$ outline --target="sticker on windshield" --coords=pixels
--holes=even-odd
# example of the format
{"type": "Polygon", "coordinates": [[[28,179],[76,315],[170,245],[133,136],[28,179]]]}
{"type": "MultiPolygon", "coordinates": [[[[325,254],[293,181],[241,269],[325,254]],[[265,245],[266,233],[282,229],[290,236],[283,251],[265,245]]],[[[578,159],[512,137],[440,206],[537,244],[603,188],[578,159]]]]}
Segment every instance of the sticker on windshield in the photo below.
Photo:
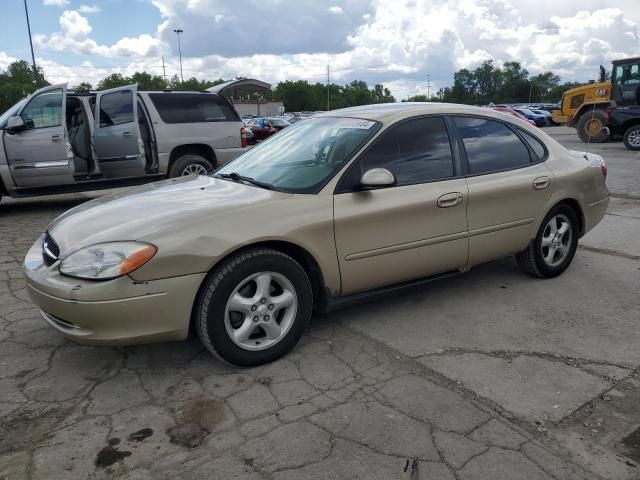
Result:
{"type": "Polygon", "coordinates": [[[375,123],[375,122],[367,120],[361,119],[344,119],[341,123],[340,128],[366,129],[370,129],[375,123]]]}

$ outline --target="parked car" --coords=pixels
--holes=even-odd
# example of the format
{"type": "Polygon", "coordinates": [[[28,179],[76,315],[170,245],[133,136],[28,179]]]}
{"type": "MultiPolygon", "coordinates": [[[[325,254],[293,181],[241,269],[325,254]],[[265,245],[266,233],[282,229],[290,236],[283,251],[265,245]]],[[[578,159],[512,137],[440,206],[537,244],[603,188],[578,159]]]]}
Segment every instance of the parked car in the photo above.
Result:
{"type": "Polygon", "coordinates": [[[488,109],[450,104],[402,103],[358,107],[328,112],[294,125],[208,175],[168,180],[87,202],[58,217],[28,251],[24,264],[29,293],[50,325],[78,343],[119,344],[185,339],[192,326],[207,349],[232,364],[248,366],[270,362],[290,351],[302,336],[314,311],[326,311],[348,302],[468,269],[472,266],[514,254],[524,272],[547,279],[561,274],[572,262],[579,238],[601,221],[609,203],[605,163],[599,155],[569,151],[539,129],[519,120],[488,109]]]}
{"type": "Polygon", "coordinates": [[[537,126],[536,125],[535,121],[529,119],[525,116],[511,108],[507,106],[496,106],[492,107],[487,107],[493,110],[507,114],[513,116],[522,120],[528,123],[533,126],[537,126]]]}
{"type": "Polygon", "coordinates": [[[605,124],[610,137],[622,137],[625,147],[630,150],[636,151],[640,151],[640,106],[621,106],[614,108],[607,108],[605,115],[605,124]]]}
{"type": "Polygon", "coordinates": [[[291,125],[290,123],[283,119],[275,117],[260,117],[255,119],[253,123],[250,127],[257,140],[263,140],[291,125]]]}
{"type": "Polygon", "coordinates": [[[247,146],[251,146],[256,144],[256,138],[250,128],[244,128],[243,134],[245,137],[246,144],[247,146]]]}
{"type": "Polygon", "coordinates": [[[529,110],[533,112],[534,114],[541,115],[545,117],[547,121],[547,125],[551,124],[552,122],[552,113],[545,110],[542,110],[533,108],[529,108],[529,110]]]}
{"type": "Polygon", "coordinates": [[[530,110],[525,108],[519,107],[513,107],[513,110],[518,113],[535,122],[536,126],[541,127],[546,126],[551,122],[545,115],[541,114],[537,114],[530,110]]]}
{"type": "Polygon", "coordinates": [[[45,87],[12,107],[0,117],[0,194],[16,197],[89,190],[144,183],[165,178],[212,171],[245,151],[243,125],[233,106],[221,96],[216,93],[180,91],[152,91],[138,92],[136,84],[93,93],[68,92],[66,84],[45,87]]]}

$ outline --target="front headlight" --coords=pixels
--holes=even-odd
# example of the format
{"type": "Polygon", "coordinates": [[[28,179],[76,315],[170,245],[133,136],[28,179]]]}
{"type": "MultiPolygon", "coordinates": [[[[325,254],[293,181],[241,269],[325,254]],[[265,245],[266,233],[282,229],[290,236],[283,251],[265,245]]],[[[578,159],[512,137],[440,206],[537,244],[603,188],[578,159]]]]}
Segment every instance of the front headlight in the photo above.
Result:
{"type": "Polygon", "coordinates": [[[157,251],[157,246],[145,243],[129,241],[125,242],[113,242],[97,244],[78,250],[62,260],[59,269],[62,274],[73,277],[92,280],[110,280],[128,274],[140,267],[153,257],[157,251]]]}

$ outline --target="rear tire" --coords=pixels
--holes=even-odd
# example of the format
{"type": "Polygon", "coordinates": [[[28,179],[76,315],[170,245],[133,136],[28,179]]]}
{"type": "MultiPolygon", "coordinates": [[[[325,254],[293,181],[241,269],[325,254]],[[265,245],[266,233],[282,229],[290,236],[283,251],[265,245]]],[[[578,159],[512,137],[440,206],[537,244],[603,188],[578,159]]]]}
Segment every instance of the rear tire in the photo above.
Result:
{"type": "Polygon", "coordinates": [[[627,129],[624,134],[623,141],[626,148],[633,151],[640,151],[640,125],[634,125],[627,129]]]}
{"type": "Polygon", "coordinates": [[[292,258],[277,250],[266,248],[255,248],[240,253],[224,261],[214,269],[204,282],[194,313],[194,320],[196,331],[204,346],[217,357],[233,365],[247,367],[260,365],[274,361],[287,353],[298,343],[309,323],[312,314],[313,294],[310,280],[302,266],[292,258]]]}
{"type": "Polygon", "coordinates": [[[577,215],[573,208],[565,204],[560,204],[552,208],[545,217],[535,238],[524,251],[517,254],[516,259],[522,270],[530,275],[541,278],[552,278],[561,274],[569,267],[576,253],[579,233],[577,215]]]}
{"type": "Polygon", "coordinates": [[[577,124],[577,132],[580,139],[586,143],[602,143],[607,139],[607,135],[604,133],[603,128],[605,125],[605,112],[601,109],[597,109],[593,110],[589,109],[583,113],[577,124]]]}
{"type": "Polygon", "coordinates": [[[213,171],[214,167],[210,161],[200,155],[192,154],[186,154],[175,160],[170,169],[169,176],[171,178],[189,175],[205,175],[213,171]]]}

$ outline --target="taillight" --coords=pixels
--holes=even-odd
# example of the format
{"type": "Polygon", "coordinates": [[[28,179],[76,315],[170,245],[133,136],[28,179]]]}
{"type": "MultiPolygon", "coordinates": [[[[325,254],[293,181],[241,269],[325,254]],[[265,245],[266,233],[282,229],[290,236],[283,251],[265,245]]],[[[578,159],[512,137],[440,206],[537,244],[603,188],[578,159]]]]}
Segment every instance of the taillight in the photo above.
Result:
{"type": "Polygon", "coordinates": [[[241,147],[243,148],[247,147],[247,143],[246,132],[244,127],[241,127],[241,147]]]}
{"type": "Polygon", "coordinates": [[[602,159],[600,159],[600,161],[601,171],[604,177],[606,177],[608,172],[608,168],[606,162],[602,159]]]}

